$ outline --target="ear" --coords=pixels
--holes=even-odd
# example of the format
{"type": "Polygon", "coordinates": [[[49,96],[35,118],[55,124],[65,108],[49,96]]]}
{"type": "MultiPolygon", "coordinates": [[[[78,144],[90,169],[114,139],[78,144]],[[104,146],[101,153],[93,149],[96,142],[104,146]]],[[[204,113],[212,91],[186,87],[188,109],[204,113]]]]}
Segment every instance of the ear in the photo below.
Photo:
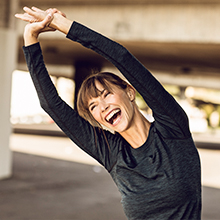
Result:
{"type": "Polygon", "coordinates": [[[136,90],[135,90],[133,86],[129,85],[127,87],[127,94],[131,102],[132,100],[132,103],[135,99],[136,90]]]}

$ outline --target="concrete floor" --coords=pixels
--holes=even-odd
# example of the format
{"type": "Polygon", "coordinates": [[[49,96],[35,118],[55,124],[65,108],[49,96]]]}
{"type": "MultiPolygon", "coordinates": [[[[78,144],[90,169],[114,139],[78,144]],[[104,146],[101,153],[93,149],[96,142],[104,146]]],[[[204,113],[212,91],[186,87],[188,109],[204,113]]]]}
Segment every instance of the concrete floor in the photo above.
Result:
{"type": "MultiPolygon", "coordinates": [[[[30,135],[13,134],[11,138],[11,147],[13,151],[13,176],[9,179],[0,181],[0,219],[5,220],[28,220],[32,219],[37,220],[84,220],[88,219],[93,220],[126,220],[120,202],[120,195],[109,174],[92,159],[74,145],[69,139],[62,137],[53,137],[30,135]]],[[[202,220],[220,220],[220,174],[219,170],[220,156],[220,150],[199,149],[203,171],[203,205],[202,220]]]]}
{"type": "Polygon", "coordinates": [[[120,196],[115,186],[110,177],[103,168],[94,166],[59,160],[19,153],[13,153],[13,174],[12,178],[0,181],[0,219],[3,220],[88,220],[126,220],[120,202],[120,196]]]}

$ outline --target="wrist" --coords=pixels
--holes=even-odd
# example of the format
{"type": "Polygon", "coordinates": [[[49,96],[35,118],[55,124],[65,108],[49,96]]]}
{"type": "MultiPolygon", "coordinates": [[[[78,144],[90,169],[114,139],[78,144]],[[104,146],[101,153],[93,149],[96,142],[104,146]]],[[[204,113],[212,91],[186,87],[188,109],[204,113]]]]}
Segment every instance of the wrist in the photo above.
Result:
{"type": "Polygon", "coordinates": [[[70,28],[72,24],[72,21],[67,19],[67,18],[58,13],[54,13],[53,17],[54,15],[54,17],[52,21],[49,26],[50,27],[60,31],[61,32],[65,34],[67,34],[68,33],[70,28]]]}
{"type": "Polygon", "coordinates": [[[38,42],[38,35],[35,34],[30,31],[25,31],[24,34],[24,45],[27,46],[34,44],[38,42]]]}

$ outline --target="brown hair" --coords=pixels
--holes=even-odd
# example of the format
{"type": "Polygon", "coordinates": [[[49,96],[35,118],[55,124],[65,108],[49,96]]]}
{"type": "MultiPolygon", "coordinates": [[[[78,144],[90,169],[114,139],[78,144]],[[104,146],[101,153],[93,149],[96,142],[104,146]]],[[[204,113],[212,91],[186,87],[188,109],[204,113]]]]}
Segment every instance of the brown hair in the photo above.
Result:
{"type": "Polygon", "coordinates": [[[97,97],[101,94],[101,92],[96,86],[96,82],[99,82],[104,88],[105,89],[109,91],[112,91],[111,86],[112,84],[115,85],[121,89],[125,90],[127,88],[128,84],[128,83],[115,74],[108,72],[100,72],[90,76],[86,79],[84,80],[78,93],[77,104],[77,108],[79,115],[88,121],[94,126],[96,126],[101,127],[101,126],[93,117],[89,110],[88,106],[88,102],[90,98],[97,97]]]}

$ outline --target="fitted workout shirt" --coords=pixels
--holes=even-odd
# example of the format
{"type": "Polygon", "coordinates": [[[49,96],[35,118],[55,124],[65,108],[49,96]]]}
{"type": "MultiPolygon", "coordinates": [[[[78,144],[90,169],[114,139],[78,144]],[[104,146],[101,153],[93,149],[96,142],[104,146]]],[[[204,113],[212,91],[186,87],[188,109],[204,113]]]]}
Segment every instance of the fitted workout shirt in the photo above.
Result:
{"type": "Polygon", "coordinates": [[[142,96],[153,112],[154,121],[151,125],[147,140],[143,145],[136,149],[132,148],[118,133],[112,133],[92,126],[60,98],[49,76],[43,60],[42,52],[39,43],[34,44],[23,48],[28,67],[36,89],[38,94],[41,106],[46,111],[73,142],[103,165],[112,177],[121,194],[121,201],[126,215],[129,220],[136,220],[153,219],[157,220],[170,219],[176,220],[183,219],[192,219],[199,220],[201,217],[201,176],[200,161],[197,150],[192,139],[189,127],[187,115],[175,100],[162,86],[154,77],[130,52],[121,45],[90,29],[74,21],[66,37],[73,41],[77,42],[101,55],[117,67],[120,71],[142,96]]]}

